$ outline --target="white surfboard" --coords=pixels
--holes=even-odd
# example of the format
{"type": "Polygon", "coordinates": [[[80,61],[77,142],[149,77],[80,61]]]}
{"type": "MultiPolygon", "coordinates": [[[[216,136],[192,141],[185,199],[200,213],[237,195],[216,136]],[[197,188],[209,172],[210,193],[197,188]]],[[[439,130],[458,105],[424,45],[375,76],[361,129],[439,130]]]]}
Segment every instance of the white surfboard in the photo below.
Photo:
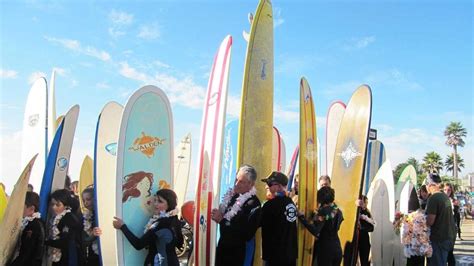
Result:
{"type": "Polygon", "coordinates": [[[332,103],[328,111],[326,123],[326,174],[331,176],[332,172],[335,151],[336,147],[336,143],[340,125],[345,111],[346,106],[342,101],[337,101],[332,103]]]}
{"type": "Polygon", "coordinates": [[[393,227],[393,222],[395,214],[394,198],[394,187],[392,170],[391,165],[389,160],[387,160],[378,171],[374,179],[367,195],[369,203],[368,206],[376,223],[374,230],[371,234],[372,260],[373,265],[391,265],[394,257],[394,247],[395,235],[393,227]]]}
{"type": "Polygon", "coordinates": [[[41,186],[48,148],[47,138],[48,134],[47,129],[47,98],[48,92],[46,79],[42,77],[34,82],[30,90],[25,107],[25,110],[23,124],[23,129],[21,159],[21,165],[27,165],[28,163],[35,154],[39,154],[31,173],[30,184],[32,184],[35,192],[39,193],[41,186]]]}
{"type": "Polygon", "coordinates": [[[47,117],[48,125],[48,150],[49,150],[53,141],[57,128],[56,106],[55,95],[55,76],[56,72],[54,69],[52,72],[49,89],[48,96],[48,119],[47,117]]]}
{"type": "Polygon", "coordinates": [[[174,191],[176,192],[178,199],[178,208],[180,209],[182,204],[185,202],[190,170],[191,156],[191,133],[188,133],[181,141],[175,149],[174,170],[174,176],[175,174],[174,183],[174,191]]]}
{"type": "Polygon", "coordinates": [[[116,183],[116,158],[118,137],[123,110],[123,106],[115,102],[109,102],[103,108],[99,116],[97,124],[94,151],[94,167],[95,201],[96,219],[97,225],[102,229],[102,234],[99,239],[99,248],[102,265],[117,265],[117,249],[116,245],[117,241],[116,234],[116,230],[111,226],[116,210],[116,201],[114,190],[116,183]]]}

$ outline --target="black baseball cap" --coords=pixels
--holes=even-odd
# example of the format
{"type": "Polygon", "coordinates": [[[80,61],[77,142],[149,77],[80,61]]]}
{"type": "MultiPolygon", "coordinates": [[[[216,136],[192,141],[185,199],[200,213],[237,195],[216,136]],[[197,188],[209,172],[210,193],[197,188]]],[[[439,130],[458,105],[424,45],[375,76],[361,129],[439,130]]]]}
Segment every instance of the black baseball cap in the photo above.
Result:
{"type": "Polygon", "coordinates": [[[266,178],[265,179],[261,179],[261,181],[267,183],[267,185],[270,185],[272,183],[277,183],[282,185],[285,186],[288,184],[288,179],[286,175],[280,172],[274,171],[266,178]]]}

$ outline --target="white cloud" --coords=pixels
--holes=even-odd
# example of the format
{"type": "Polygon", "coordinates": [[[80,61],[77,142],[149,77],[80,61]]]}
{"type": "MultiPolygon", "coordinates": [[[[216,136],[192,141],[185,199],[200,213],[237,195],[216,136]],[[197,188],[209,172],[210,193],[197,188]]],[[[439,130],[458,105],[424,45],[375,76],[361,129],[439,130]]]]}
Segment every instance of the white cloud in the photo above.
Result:
{"type": "Polygon", "coordinates": [[[17,76],[18,72],[13,70],[0,69],[0,77],[3,79],[13,79],[17,78],[17,76]]]}
{"type": "Polygon", "coordinates": [[[287,110],[283,109],[280,105],[274,104],[274,110],[273,112],[274,120],[277,120],[281,122],[295,123],[299,123],[299,111],[287,110]]]}
{"type": "Polygon", "coordinates": [[[135,15],[131,14],[121,11],[113,10],[109,13],[108,17],[111,22],[112,23],[118,25],[128,25],[132,24],[134,16],[135,15]]]}
{"type": "Polygon", "coordinates": [[[146,25],[142,25],[139,30],[137,37],[147,40],[151,40],[159,38],[161,34],[160,32],[158,23],[152,23],[154,24],[146,25]]]}
{"type": "Polygon", "coordinates": [[[72,81],[71,79],[71,87],[77,87],[79,83],[77,80],[73,79],[72,81]]]}
{"type": "Polygon", "coordinates": [[[98,50],[97,48],[91,46],[87,46],[83,47],[80,43],[80,42],[76,40],[66,39],[57,38],[45,36],[45,39],[52,43],[58,44],[66,48],[75,52],[96,58],[102,61],[108,61],[112,58],[108,52],[102,50],[98,50]]]}
{"type": "Polygon", "coordinates": [[[345,44],[343,48],[346,50],[353,50],[362,49],[368,47],[368,46],[376,41],[376,37],[374,36],[364,36],[366,37],[357,38],[353,38],[346,44],[345,44]]]}
{"type": "Polygon", "coordinates": [[[101,89],[109,89],[110,87],[110,85],[106,82],[100,82],[96,84],[96,88],[101,89]]]}
{"type": "Polygon", "coordinates": [[[157,66],[161,68],[165,68],[167,69],[171,67],[169,65],[158,60],[155,60],[153,63],[157,66]]]}
{"type": "Polygon", "coordinates": [[[58,74],[62,76],[66,75],[66,74],[68,71],[66,69],[58,67],[53,67],[53,71],[54,71],[58,74]]]}
{"type": "Polygon", "coordinates": [[[37,79],[42,77],[46,77],[46,74],[43,72],[38,71],[31,73],[28,79],[28,84],[30,84],[30,85],[34,83],[37,79]]]}
{"type": "Polygon", "coordinates": [[[274,10],[273,14],[274,20],[274,28],[276,28],[284,23],[285,21],[281,16],[281,8],[279,8],[275,7],[274,10]]]}
{"type": "Polygon", "coordinates": [[[113,38],[117,38],[121,36],[126,35],[126,32],[122,30],[118,29],[114,27],[110,27],[108,30],[109,36],[110,34],[113,38]]]}
{"type": "Polygon", "coordinates": [[[227,115],[232,116],[230,117],[236,118],[240,117],[241,107],[241,98],[240,96],[230,95],[229,93],[227,101],[227,115]]]}
{"type": "Polygon", "coordinates": [[[330,96],[350,94],[351,93],[360,86],[364,82],[352,80],[350,81],[345,81],[341,83],[335,84],[331,84],[325,87],[322,91],[323,94],[330,96]]]}

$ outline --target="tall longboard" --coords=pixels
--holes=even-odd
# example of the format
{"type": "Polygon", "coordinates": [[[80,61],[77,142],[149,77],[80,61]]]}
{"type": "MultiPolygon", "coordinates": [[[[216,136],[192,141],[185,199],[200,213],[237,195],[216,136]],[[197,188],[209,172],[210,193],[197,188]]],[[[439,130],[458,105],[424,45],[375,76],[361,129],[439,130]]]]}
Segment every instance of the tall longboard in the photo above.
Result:
{"type": "Polygon", "coordinates": [[[371,117],[372,97],[370,88],[366,85],[361,85],[353,94],[346,108],[341,124],[338,135],[334,157],[332,175],[332,186],[337,193],[335,201],[340,208],[344,216],[344,220],[339,231],[339,235],[344,256],[344,261],[345,265],[353,265],[357,259],[357,238],[356,229],[358,217],[358,210],[355,205],[355,203],[362,191],[363,175],[364,171],[366,150],[371,117]]]}
{"type": "Polygon", "coordinates": [[[32,170],[30,182],[36,192],[40,191],[43,174],[45,167],[46,157],[48,153],[48,123],[47,119],[48,111],[47,103],[48,93],[47,83],[45,78],[41,77],[34,82],[29,92],[25,108],[23,123],[21,159],[21,165],[27,165],[31,158],[36,154],[38,154],[38,158],[32,170]]]}
{"type": "Polygon", "coordinates": [[[115,102],[109,102],[103,108],[98,118],[96,129],[94,151],[94,176],[96,223],[101,228],[102,233],[99,239],[99,252],[102,265],[118,265],[117,258],[117,241],[116,230],[111,226],[113,217],[116,213],[116,195],[112,192],[116,185],[117,151],[118,140],[123,110],[123,106],[115,102]]]}
{"type": "Polygon", "coordinates": [[[7,201],[7,196],[3,186],[0,186],[0,223],[2,222],[6,208],[8,200],[7,201]]]}
{"type": "Polygon", "coordinates": [[[278,171],[280,172],[284,172],[286,164],[285,159],[286,155],[285,152],[285,148],[283,139],[278,129],[274,126],[273,125],[272,144],[272,170],[278,171]]]}
{"type": "Polygon", "coordinates": [[[56,190],[64,188],[67,173],[69,168],[70,158],[75,132],[80,109],[78,105],[73,105],[69,110],[62,121],[56,133],[49,152],[41,186],[40,195],[40,212],[43,220],[47,221],[48,217],[48,202],[50,194],[56,190]]]}
{"type": "MultiPolygon", "coordinates": [[[[310,217],[316,208],[316,198],[317,164],[318,158],[317,145],[316,118],[314,106],[314,102],[309,84],[303,77],[300,84],[300,128],[299,145],[300,149],[299,168],[298,208],[306,217],[310,217]]],[[[311,265],[313,252],[314,236],[305,228],[303,224],[298,223],[298,265],[311,265]]]]}
{"type": "Polygon", "coordinates": [[[84,158],[81,168],[80,172],[79,183],[79,197],[81,208],[84,210],[85,207],[83,206],[82,193],[86,188],[93,186],[94,181],[93,180],[93,163],[94,165],[92,158],[90,158],[87,154],[84,158]]]}
{"type": "Polygon", "coordinates": [[[2,236],[0,239],[0,265],[5,265],[11,259],[21,232],[21,226],[25,202],[26,193],[31,172],[38,155],[37,153],[26,166],[15,185],[5,212],[4,218],[0,223],[0,232],[2,232],[2,236]]]}
{"type": "Polygon", "coordinates": [[[367,157],[365,169],[364,186],[363,193],[367,195],[370,185],[379,169],[386,159],[385,152],[385,148],[382,142],[378,140],[370,140],[368,144],[367,153],[367,157]]]}
{"type": "Polygon", "coordinates": [[[56,114],[55,88],[56,81],[55,83],[55,81],[56,71],[53,69],[50,81],[50,83],[48,95],[48,102],[47,106],[48,110],[48,116],[47,120],[48,126],[48,149],[50,148],[54,139],[55,134],[58,126],[56,114]]]}
{"type": "Polygon", "coordinates": [[[336,101],[331,104],[328,110],[327,118],[326,123],[326,174],[331,177],[332,175],[332,171],[334,156],[338,134],[342,119],[345,111],[346,105],[341,101],[336,101]]]}
{"type": "Polygon", "coordinates": [[[185,201],[188,184],[190,170],[191,160],[191,147],[192,149],[191,133],[188,133],[180,142],[175,149],[174,168],[175,181],[174,188],[178,198],[178,208],[180,208],[185,201]]]}
{"type": "MultiPolygon", "coordinates": [[[[144,86],[132,94],[125,105],[120,126],[117,153],[116,194],[116,216],[122,218],[124,222],[133,233],[138,236],[143,234],[145,225],[153,214],[153,198],[157,190],[164,188],[172,188],[173,182],[173,124],[171,108],[168,98],[162,90],[154,86],[144,86]]],[[[142,265],[148,251],[144,250],[137,251],[123,235],[121,231],[117,231],[117,257],[119,265],[142,265]]]]}
{"type": "Polygon", "coordinates": [[[218,207],[219,200],[220,178],[222,155],[228,86],[228,81],[232,40],[232,36],[226,36],[220,45],[215,57],[210,76],[208,86],[203,112],[203,117],[201,127],[201,135],[198,154],[197,183],[196,197],[195,204],[196,208],[194,216],[194,262],[196,266],[214,265],[216,240],[216,223],[211,220],[211,210],[218,207]]]}
{"type": "MultiPolygon", "coordinates": [[[[272,5],[269,0],[260,0],[256,11],[252,21],[249,39],[247,47],[242,89],[242,95],[238,142],[237,165],[248,164],[252,165],[256,170],[259,176],[263,177],[271,172],[272,137],[273,113],[274,62],[273,47],[273,24],[272,5]]],[[[263,182],[256,182],[257,195],[260,199],[264,199],[266,194],[265,186],[263,182]]],[[[261,265],[261,250],[257,247],[255,255],[256,260],[253,265],[261,265]]],[[[261,247],[261,234],[259,229],[256,236],[256,246],[261,247]]]]}
{"type": "Polygon", "coordinates": [[[391,265],[394,257],[394,247],[395,235],[392,222],[393,223],[395,212],[395,192],[391,165],[388,159],[381,167],[377,173],[368,192],[368,207],[373,217],[377,224],[371,234],[372,256],[372,263],[375,265],[391,265]]]}
{"type": "Polygon", "coordinates": [[[291,159],[288,170],[287,175],[289,180],[288,182],[287,189],[288,191],[292,191],[294,188],[294,179],[296,172],[299,172],[298,166],[299,146],[298,144],[295,148],[293,153],[291,159]]]}

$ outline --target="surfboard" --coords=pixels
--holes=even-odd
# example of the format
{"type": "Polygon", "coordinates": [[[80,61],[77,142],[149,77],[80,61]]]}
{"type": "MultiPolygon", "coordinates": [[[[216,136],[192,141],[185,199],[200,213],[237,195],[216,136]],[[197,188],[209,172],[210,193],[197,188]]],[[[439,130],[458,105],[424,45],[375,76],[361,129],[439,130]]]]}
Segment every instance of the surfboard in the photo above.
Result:
{"type": "Polygon", "coordinates": [[[392,168],[389,160],[387,160],[381,167],[377,173],[367,195],[369,204],[368,207],[371,212],[376,224],[374,231],[371,233],[372,259],[372,263],[375,265],[391,265],[394,258],[394,251],[395,247],[394,243],[395,239],[395,235],[392,222],[393,224],[395,213],[395,190],[393,180],[392,168]]]}
{"type": "Polygon", "coordinates": [[[48,152],[48,143],[47,104],[48,91],[46,79],[42,77],[34,82],[29,92],[25,108],[23,123],[21,159],[21,165],[27,165],[31,158],[36,154],[38,154],[38,159],[34,166],[31,174],[30,183],[33,185],[34,191],[38,192],[41,186],[42,178],[45,167],[45,163],[48,152]]]}
{"type": "Polygon", "coordinates": [[[272,170],[282,172],[282,168],[284,168],[284,161],[283,157],[286,155],[284,153],[283,140],[278,129],[274,126],[273,125],[272,144],[272,170]]]}
{"type": "Polygon", "coordinates": [[[355,232],[358,216],[358,210],[355,205],[355,203],[362,191],[363,175],[364,171],[366,150],[371,117],[372,102],[371,89],[366,85],[361,85],[353,94],[347,105],[341,124],[338,135],[333,164],[332,177],[332,186],[337,193],[335,201],[343,213],[344,220],[339,231],[339,235],[344,256],[345,265],[353,265],[357,259],[357,240],[355,232]]]}
{"type": "Polygon", "coordinates": [[[0,186],[0,223],[2,222],[5,211],[7,204],[7,197],[4,189],[3,186],[0,186]]]}
{"type": "Polygon", "coordinates": [[[48,97],[48,115],[47,119],[48,127],[48,150],[51,146],[57,129],[58,124],[57,122],[56,111],[55,90],[55,79],[56,71],[53,69],[50,82],[48,97]]]}
{"type": "MultiPolygon", "coordinates": [[[[405,168],[399,178],[395,190],[395,211],[399,211],[405,215],[409,213],[410,209],[409,210],[410,199],[418,201],[416,194],[416,190],[414,185],[416,181],[417,174],[415,168],[411,165],[405,166],[405,168]],[[415,198],[413,199],[412,193],[415,193],[415,198]]],[[[401,244],[401,236],[395,234],[394,245],[394,257],[395,265],[406,265],[406,258],[404,254],[403,247],[401,244]]]]}
{"type": "Polygon", "coordinates": [[[102,229],[102,234],[99,238],[99,252],[102,265],[118,265],[117,258],[117,238],[116,230],[111,226],[113,217],[116,213],[116,194],[110,191],[116,187],[117,151],[117,147],[118,137],[123,110],[123,106],[113,101],[107,103],[103,108],[98,118],[95,135],[94,156],[94,180],[95,196],[96,224],[102,229]]]}
{"type": "Polygon", "coordinates": [[[292,157],[290,162],[288,171],[287,175],[289,180],[288,182],[287,189],[288,191],[292,191],[294,188],[293,186],[295,173],[298,167],[297,167],[299,151],[299,145],[297,145],[293,152],[292,157]]]}
{"type": "MultiPolygon", "coordinates": [[[[272,5],[269,0],[260,0],[252,22],[247,48],[243,79],[238,143],[237,160],[237,165],[248,164],[253,165],[261,178],[271,173],[273,107],[274,66],[273,45],[273,24],[272,5]]],[[[265,185],[263,182],[256,182],[257,198],[264,199],[266,194],[265,185]]],[[[261,265],[261,250],[257,247],[255,255],[255,260],[254,265],[261,265]]],[[[259,229],[256,235],[256,246],[261,247],[261,234],[259,229]]]]}
{"type": "Polygon", "coordinates": [[[331,104],[328,110],[326,122],[326,174],[332,178],[332,170],[337,139],[339,130],[346,106],[342,101],[336,101],[331,104]]]}
{"type": "Polygon", "coordinates": [[[21,232],[21,226],[24,210],[26,193],[31,172],[38,155],[37,153],[26,166],[15,185],[10,198],[8,206],[6,207],[4,219],[0,223],[0,232],[2,232],[2,236],[0,239],[0,265],[5,265],[11,259],[21,232]]]}
{"type": "Polygon", "coordinates": [[[92,158],[89,157],[91,156],[86,155],[83,161],[80,172],[79,185],[79,198],[82,210],[84,210],[84,208],[82,200],[82,192],[87,188],[91,186],[93,186],[94,181],[93,180],[93,163],[94,165],[92,158]]]}
{"type": "Polygon", "coordinates": [[[280,133],[280,165],[279,163],[280,168],[279,172],[285,173],[286,169],[286,147],[283,136],[280,133]]]}
{"type": "Polygon", "coordinates": [[[44,171],[43,179],[41,184],[40,197],[40,211],[42,219],[46,221],[48,217],[49,197],[51,193],[58,189],[63,189],[65,185],[66,174],[68,173],[70,158],[74,137],[78,117],[80,109],[78,105],[73,105],[66,114],[57,131],[50,150],[44,171]]]}
{"type": "Polygon", "coordinates": [[[220,178],[222,163],[222,157],[226,108],[228,89],[228,81],[232,40],[232,36],[226,36],[220,45],[215,57],[210,76],[203,111],[203,115],[201,127],[201,134],[198,155],[196,198],[196,208],[194,216],[194,262],[196,266],[205,265],[214,265],[216,240],[216,231],[217,227],[216,223],[211,220],[211,210],[218,207],[219,200],[220,178]]]}
{"type": "Polygon", "coordinates": [[[374,178],[377,172],[386,159],[385,152],[385,148],[382,142],[378,140],[370,140],[367,149],[367,157],[365,169],[364,186],[364,194],[367,194],[368,190],[369,190],[370,184],[374,178]]]}
{"type": "MultiPolygon", "coordinates": [[[[300,130],[299,145],[300,149],[299,170],[298,206],[299,211],[303,212],[306,217],[310,217],[316,208],[316,202],[317,162],[318,158],[317,147],[316,117],[314,107],[314,102],[309,84],[305,78],[302,78],[300,85],[300,130]]],[[[298,223],[298,265],[311,265],[313,252],[314,236],[306,229],[302,223],[298,223]]]]}
{"type": "Polygon", "coordinates": [[[174,170],[175,179],[174,190],[176,192],[178,199],[178,208],[180,208],[185,201],[188,184],[189,176],[191,161],[191,139],[191,133],[188,133],[180,142],[175,149],[174,170]]]}
{"type": "MultiPolygon", "coordinates": [[[[116,216],[121,217],[130,230],[137,236],[143,235],[144,227],[153,213],[153,198],[157,190],[163,188],[171,188],[174,182],[173,169],[173,124],[171,108],[168,98],[162,90],[154,86],[144,86],[132,94],[125,105],[120,126],[117,151],[116,198],[116,216]]],[[[147,253],[146,249],[137,251],[123,235],[121,231],[117,231],[117,253],[118,265],[143,265],[147,253]]]]}

